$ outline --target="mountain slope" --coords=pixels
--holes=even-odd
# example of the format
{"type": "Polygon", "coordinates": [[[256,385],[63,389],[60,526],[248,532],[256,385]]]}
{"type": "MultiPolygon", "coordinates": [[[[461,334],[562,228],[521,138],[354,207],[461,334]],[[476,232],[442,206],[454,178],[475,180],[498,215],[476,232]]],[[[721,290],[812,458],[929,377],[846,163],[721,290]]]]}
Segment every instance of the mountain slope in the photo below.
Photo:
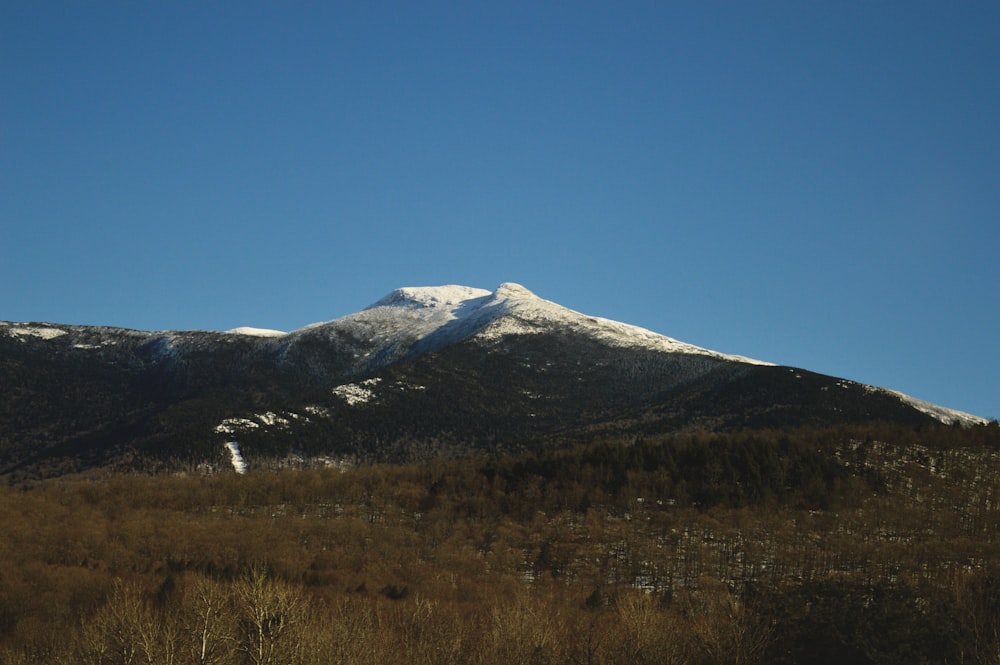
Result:
{"type": "Polygon", "coordinates": [[[95,467],[190,468],[203,464],[226,467],[241,455],[251,465],[290,457],[413,460],[477,448],[498,449],[552,445],[604,431],[631,432],[817,425],[874,420],[913,423],[939,421],[975,424],[981,419],[852,382],[699,348],[634,326],[581,314],[540,298],[517,284],[502,284],[495,292],[459,286],[400,288],[362,311],[288,333],[246,328],[225,332],[156,332],[32,323],[0,323],[0,474],[14,477],[57,474],[95,467]]]}

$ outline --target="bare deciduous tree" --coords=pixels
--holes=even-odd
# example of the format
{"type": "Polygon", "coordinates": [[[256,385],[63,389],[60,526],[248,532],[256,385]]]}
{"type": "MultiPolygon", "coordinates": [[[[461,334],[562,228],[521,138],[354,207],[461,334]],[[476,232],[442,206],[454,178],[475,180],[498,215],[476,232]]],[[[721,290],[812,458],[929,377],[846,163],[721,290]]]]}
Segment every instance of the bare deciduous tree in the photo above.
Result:
{"type": "Polygon", "coordinates": [[[237,615],[240,622],[240,633],[239,648],[253,665],[276,665],[293,660],[289,656],[293,650],[292,635],[305,616],[307,605],[305,597],[298,591],[288,585],[270,578],[264,566],[258,565],[253,567],[240,579],[236,582],[233,589],[237,615]]]}
{"type": "Polygon", "coordinates": [[[197,576],[189,583],[185,596],[184,626],[187,638],[187,650],[193,663],[200,665],[212,665],[225,662],[233,647],[234,632],[231,595],[227,586],[213,579],[197,576]]]}

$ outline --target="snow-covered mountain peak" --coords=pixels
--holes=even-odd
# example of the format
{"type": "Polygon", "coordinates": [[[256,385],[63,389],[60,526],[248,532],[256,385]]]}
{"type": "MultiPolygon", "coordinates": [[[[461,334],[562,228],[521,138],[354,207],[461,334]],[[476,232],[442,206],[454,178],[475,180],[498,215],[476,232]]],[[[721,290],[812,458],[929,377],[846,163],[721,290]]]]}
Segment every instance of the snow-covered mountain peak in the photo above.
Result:
{"type": "Polygon", "coordinates": [[[366,309],[389,306],[414,308],[449,307],[463,304],[467,301],[490,296],[491,292],[481,289],[457,285],[447,285],[432,287],[405,287],[396,289],[366,309]]]}
{"type": "Polygon", "coordinates": [[[534,299],[538,298],[535,294],[523,286],[519,284],[511,282],[506,282],[501,284],[493,294],[496,299],[524,299],[529,298],[534,299]]]}
{"type": "Polygon", "coordinates": [[[398,288],[364,310],[329,323],[310,326],[303,330],[329,326],[352,330],[355,337],[368,339],[377,349],[365,355],[385,360],[414,352],[433,350],[461,340],[474,338],[488,343],[503,336],[555,332],[570,332],[587,336],[612,346],[639,347],[662,352],[704,355],[720,359],[757,364],[770,364],[738,356],[726,355],[681,342],[643,328],[583,314],[542,298],[520,284],[505,281],[493,291],[458,285],[398,288]]]}

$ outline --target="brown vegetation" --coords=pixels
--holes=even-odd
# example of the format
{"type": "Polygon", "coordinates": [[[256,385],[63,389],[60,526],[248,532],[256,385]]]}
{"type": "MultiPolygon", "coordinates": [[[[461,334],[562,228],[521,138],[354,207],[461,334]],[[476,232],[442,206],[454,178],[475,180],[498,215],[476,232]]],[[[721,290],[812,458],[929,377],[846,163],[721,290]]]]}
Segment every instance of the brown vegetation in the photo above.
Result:
{"type": "Polygon", "coordinates": [[[418,466],[321,469],[179,477],[115,476],[98,480],[62,480],[0,491],[0,663],[219,663],[691,663],[995,663],[1000,641],[1000,430],[992,426],[971,430],[886,428],[654,438],[637,441],[607,441],[572,450],[500,459],[473,457],[418,466]]]}

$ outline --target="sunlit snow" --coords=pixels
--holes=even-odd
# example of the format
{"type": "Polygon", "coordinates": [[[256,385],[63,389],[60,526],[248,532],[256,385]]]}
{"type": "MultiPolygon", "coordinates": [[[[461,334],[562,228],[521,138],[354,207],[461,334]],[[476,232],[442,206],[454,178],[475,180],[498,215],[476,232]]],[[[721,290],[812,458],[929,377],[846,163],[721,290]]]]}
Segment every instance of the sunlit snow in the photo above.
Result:
{"type": "Polygon", "coordinates": [[[503,283],[493,292],[482,289],[453,285],[433,287],[409,287],[396,290],[366,309],[330,323],[342,326],[352,325],[372,330],[395,342],[402,334],[411,338],[414,344],[422,341],[429,348],[439,348],[451,342],[472,337],[485,341],[492,341],[511,334],[532,334],[550,331],[555,327],[584,334],[608,344],[621,347],[639,347],[667,352],[696,354],[754,364],[767,365],[771,363],[720,353],[684,343],[646,329],[598,317],[588,316],[539,297],[518,283],[503,283]]]}
{"type": "Polygon", "coordinates": [[[599,317],[589,316],[540,298],[519,284],[506,283],[501,285],[493,296],[502,309],[512,315],[493,322],[480,333],[481,338],[494,338],[510,334],[529,334],[546,331],[556,324],[564,328],[585,334],[612,346],[627,347],[639,347],[666,352],[705,355],[716,358],[760,365],[772,365],[772,363],[716,352],[679,341],[643,328],[599,317]]]}
{"type": "Polygon", "coordinates": [[[290,423],[288,419],[273,412],[267,412],[262,414],[256,414],[255,417],[263,424],[267,426],[273,426],[275,425],[286,426],[290,423]]]}
{"type": "Polygon", "coordinates": [[[29,336],[36,337],[47,340],[66,335],[66,331],[58,328],[24,325],[14,325],[7,329],[10,335],[17,337],[29,336]]]}
{"type": "Polygon", "coordinates": [[[270,411],[260,414],[253,414],[251,418],[229,418],[224,420],[213,429],[215,433],[232,435],[237,433],[260,428],[261,426],[272,427],[276,426],[281,427],[287,427],[290,423],[289,418],[296,419],[300,416],[293,413],[286,413],[282,415],[270,411]]]}
{"type": "Polygon", "coordinates": [[[330,417],[331,411],[329,408],[316,405],[308,405],[302,408],[311,415],[323,417],[330,417]]]}
{"type": "Polygon", "coordinates": [[[234,334],[259,337],[280,337],[288,334],[282,331],[249,327],[240,327],[225,331],[228,334],[234,334]]]}
{"type": "Polygon", "coordinates": [[[226,434],[234,434],[240,431],[244,431],[251,429],[259,428],[260,424],[252,420],[245,418],[230,418],[224,420],[214,428],[215,433],[226,434]]]}
{"type": "Polygon", "coordinates": [[[230,454],[232,465],[236,473],[241,474],[246,473],[247,467],[239,449],[237,441],[231,441],[224,444],[230,454]]]}
{"type": "Polygon", "coordinates": [[[354,383],[341,385],[336,387],[332,390],[333,394],[345,400],[349,406],[353,406],[370,402],[374,399],[375,395],[371,388],[379,383],[380,379],[376,377],[364,381],[359,384],[354,383]]]}
{"type": "Polygon", "coordinates": [[[961,424],[967,426],[988,424],[987,419],[964,412],[951,409],[927,402],[896,391],[880,388],[881,391],[894,395],[918,410],[946,424],[961,424]]]}

